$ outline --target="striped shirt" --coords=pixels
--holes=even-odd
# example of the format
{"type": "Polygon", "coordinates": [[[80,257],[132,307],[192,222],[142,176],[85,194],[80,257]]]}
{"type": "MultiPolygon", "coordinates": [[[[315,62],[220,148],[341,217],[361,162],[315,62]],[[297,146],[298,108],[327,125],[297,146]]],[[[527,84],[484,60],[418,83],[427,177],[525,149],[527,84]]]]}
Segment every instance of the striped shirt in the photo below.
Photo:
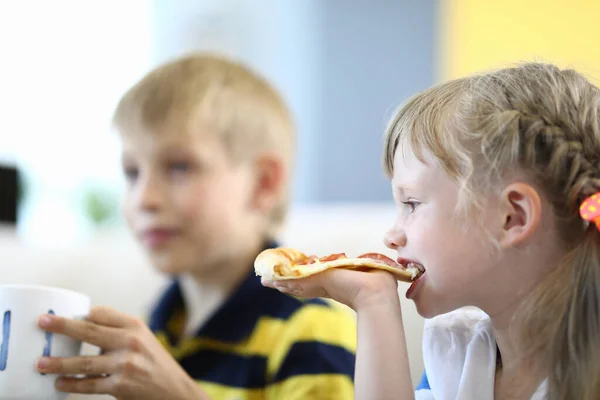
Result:
{"type": "Polygon", "coordinates": [[[237,400],[280,399],[284,400],[307,399],[353,399],[353,380],[356,344],[356,320],[352,314],[338,305],[319,299],[304,301],[262,286],[259,279],[252,271],[239,287],[196,333],[195,337],[182,337],[185,318],[185,311],[180,287],[176,279],[161,297],[151,315],[149,326],[161,342],[187,372],[212,399],[237,400]]]}

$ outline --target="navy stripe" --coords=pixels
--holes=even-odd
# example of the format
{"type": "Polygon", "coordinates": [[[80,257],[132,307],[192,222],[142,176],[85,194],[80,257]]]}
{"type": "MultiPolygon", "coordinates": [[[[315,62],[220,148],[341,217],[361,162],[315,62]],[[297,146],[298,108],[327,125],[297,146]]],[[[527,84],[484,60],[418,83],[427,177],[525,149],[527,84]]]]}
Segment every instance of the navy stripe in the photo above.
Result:
{"type": "Polygon", "coordinates": [[[170,318],[172,317],[176,310],[183,307],[183,301],[180,289],[177,281],[173,281],[165,290],[161,297],[160,297],[150,315],[149,326],[152,331],[166,331],[166,327],[170,318]]]}
{"type": "Polygon", "coordinates": [[[259,319],[263,317],[268,317],[285,320],[293,315],[306,304],[313,304],[325,307],[330,307],[329,303],[319,299],[314,299],[309,302],[304,302],[273,289],[262,287],[259,277],[253,276],[246,283],[252,290],[245,288],[235,293],[229,301],[197,332],[197,336],[208,337],[218,340],[233,343],[241,341],[249,337],[252,333],[259,319]]]}
{"type": "Polygon", "coordinates": [[[431,389],[429,384],[427,376],[426,371],[424,371],[420,382],[417,387],[416,390],[429,390],[431,389]]]}
{"type": "Polygon", "coordinates": [[[307,342],[298,342],[293,344],[282,365],[274,378],[274,382],[279,382],[291,377],[299,375],[334,374],[343,374],[353,379],[354,373],[355,355],[342,347],[332,345],[314,341],[307,342]]]}
{"type": "Polygon", "coordinates": [[[195,380],[199,380],[211,382],[231,387],[242,388],[264,388],[266,383],[267,357],[258,356],[245,356],[208,349],[199,351],[179,361],[184,370],[195,380]]]}

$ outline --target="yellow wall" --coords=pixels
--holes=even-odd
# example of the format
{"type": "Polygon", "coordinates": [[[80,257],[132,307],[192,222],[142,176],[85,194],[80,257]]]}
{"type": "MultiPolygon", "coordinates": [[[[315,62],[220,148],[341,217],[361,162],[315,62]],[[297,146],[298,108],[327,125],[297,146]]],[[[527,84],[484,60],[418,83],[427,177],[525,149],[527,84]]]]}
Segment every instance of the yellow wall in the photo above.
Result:
{"type": "Polygon", "coordinates": [[[440,0],[440,48],[439,79],[444,80],[487,69],[500,67],[523,61],[539,61],[552,62],[564,67],[573,67],[586,74],[596,83],[600,82],[600,0],[440,0]]]}

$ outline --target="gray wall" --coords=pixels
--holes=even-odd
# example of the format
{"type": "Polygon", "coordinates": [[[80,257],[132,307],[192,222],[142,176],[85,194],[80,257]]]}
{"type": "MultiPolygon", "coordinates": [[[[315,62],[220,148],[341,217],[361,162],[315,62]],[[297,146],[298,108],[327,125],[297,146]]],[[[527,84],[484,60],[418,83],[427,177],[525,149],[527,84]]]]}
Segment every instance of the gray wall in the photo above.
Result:
{"type": "Polygon", "coordinates": [[[297,203],[364,201],[391,201],[389,185],[383,174],[381,163],[383,129],[392,110],[409,95],[430,85],[434,79],[434,37],[436,0],[276,0],[203,0],[154,0],[156,7],[155,15],[156,63],[192,49],[218,49],[240,58],[267,76],[284,95],[295,116],[299,130],[297,158],[292,199],[297,203]]]}
{"type": "Polygon", "coordinates": [[[381,159],[384,126],[395,107],[413,93],[430,85],[434,79],[434,28],[435,2],[430,0],[378,1],[344,0],[325,1],[322,36],[323,56],[320,60],[323,69],[322,82],[323,109],[319,112],[317,132],[312,133],[319,137],[319,173],[315,175],[318,187],[318,201],[375,201],[391,199],[391,191],[383,172],[381,159]]]}

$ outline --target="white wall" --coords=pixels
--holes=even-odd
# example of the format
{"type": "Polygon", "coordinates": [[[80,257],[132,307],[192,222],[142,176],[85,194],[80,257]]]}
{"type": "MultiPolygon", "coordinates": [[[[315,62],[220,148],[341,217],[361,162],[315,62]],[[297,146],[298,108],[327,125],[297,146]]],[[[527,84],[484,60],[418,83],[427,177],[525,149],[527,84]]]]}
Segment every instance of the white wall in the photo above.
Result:
{"type": "Polygon", "coordinates": [[[0,1],[0,46],[2,57],[0,81],[0,158],[17,164],[26,175],[28,194],[19,225],[20,232],[30,240],[50,245],[68,243],[79,238],[88,228],[81,214],[80,193],[82,189],[97,182],[104,185],[118,187],[120,180],[119,156],[116,139],[108,130],[111,113],[120,95],[129,85],[149,68],[151,61],[151,8],[146,0],[87,2],[75,0],[38,1],[34,0],[0,1]]]}

